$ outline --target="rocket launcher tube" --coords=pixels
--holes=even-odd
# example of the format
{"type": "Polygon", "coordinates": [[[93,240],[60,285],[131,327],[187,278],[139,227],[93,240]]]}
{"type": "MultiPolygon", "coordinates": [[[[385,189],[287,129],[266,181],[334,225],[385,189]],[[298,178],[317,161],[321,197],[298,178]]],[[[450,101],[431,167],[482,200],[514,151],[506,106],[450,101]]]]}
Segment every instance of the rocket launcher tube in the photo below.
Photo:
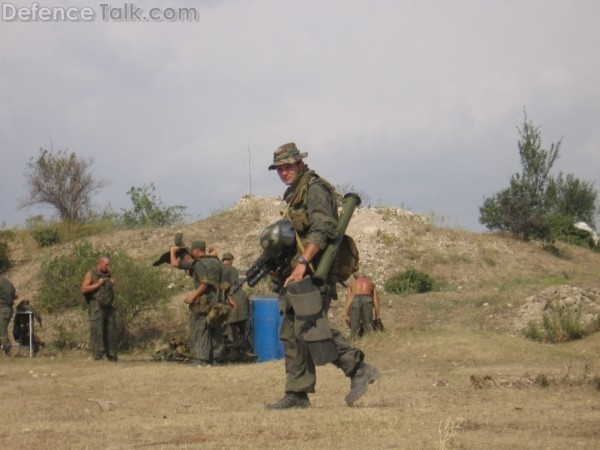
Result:
{"type": "Polygon", "coordinates": [[[361,201],[360,197],[357,194],[349,193],[344,196],[344,202],[342,212],[338,220],[337,229],[339,236],[326,247],[316,270],[312,277],[314,284],[318,286],[324,285],[346,230],[355,208],[360,205],[361,201]]]}

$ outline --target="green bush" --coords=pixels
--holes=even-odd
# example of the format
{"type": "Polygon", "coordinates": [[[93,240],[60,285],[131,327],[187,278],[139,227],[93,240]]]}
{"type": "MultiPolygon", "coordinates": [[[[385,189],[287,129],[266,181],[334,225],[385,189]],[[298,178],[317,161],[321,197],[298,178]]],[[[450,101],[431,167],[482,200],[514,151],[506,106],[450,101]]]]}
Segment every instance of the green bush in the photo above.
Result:
{"type": "Polygon", "coordinates": [[[134,207],[128,210],[123,210],[122,218],[122,224],[127,228],[133,228],[153,226],[160,226],[158,227],[177,225],[184,221],[186,207],[181,205],[165,206],[162,201],[155,193],[155,187],[153,183],[145,184],[141,187],[131,187],[127,193],[130,197],[134,207]]]}
{"type": "Polygon", "coordinates": [[[0,230],[0,274],[10,269],[11,265],[9,254],[9,250],[8,246],[7,241],[13,240],[15,236],[14,232],[7,230],[0,230]]]}
{"type": "Polygon", "coordinates": [[[9,257],[8,245],[4,242],[0,242],[0,273],[2,273],[8,270],[11,266],[10,260],[9,257]]]}
{"type": "Polygon", "coordinates": [[[33,231],[33,235],[34,239],[40,247],[46,247],[51,246],[60,242],[60,236],[59,232],[56,228],[52,228],[48,227],[49,228],[44,228],[33,231]]]}
{"type": "Polygon", "coordinates": [[[41,262],[41,278],[43,285],[36,302],[40,307],[48,312],[58,311],[73,307],[82,305],[83,297],[80,289],[85,272],[94,267],[100,254],[87,240],[75,247],[70,252],[62,254],[48,254],[41,262]]]}
{"type": "Polygon", "coordinates": [[[76,334],[72,331],[67,330],[65,326],[61,324],[57,324],[55,328],[56,330],[56,336],[52,343],[53,347],[61,351],[71,350],[77,348],[79,343],[76,334]]]}
{"type": "Polygon", "coordinates": [[[575,314],[568,310],[556,310],[544,314],[542,322],[546,333],[546,341],[556,343],[579,339],[583,337],[584,333],[579,314],[575,314]]]}
{"type": "Polygon", "coordinates": [[[407,270],[394,275],[387,280],[384,285],[386,292],[397,294],[422,293],[431,291],[434,287],[434,280],[427,274],[411,268],[407,270]]]}
{"type": "Polygon", "coordinates": [[[65,254],[51,255],[41,261],[41,270],[42,288],[36,302],[42,310],[55,312],[74,307],[84,308],[86,304],[80,289],[85,273],[95,267],[99,256],[106,255],[111,258],[111,271],[116,280],[115,289],[115,305],[119,330],[124,337],[127,327],[143,316],[147,312],[164,306],[170,294],[168,287],[169,281],[167,275],[143,261],[135,260],[119,249],[115,250],[108,248],[96,249],[88,241],[84,241],[65,254]]]}
{"type": "Polygon", "coordinates": [[[581,315],[574,313],[569,310],[557,310],[544,313],[541,324],[541,328],[534,322],[530,322],[524,331],[525,337],[531,340],[547,343],[557,343],[566,342],[583,338],[587,334],[581,320],[581,315]]]}

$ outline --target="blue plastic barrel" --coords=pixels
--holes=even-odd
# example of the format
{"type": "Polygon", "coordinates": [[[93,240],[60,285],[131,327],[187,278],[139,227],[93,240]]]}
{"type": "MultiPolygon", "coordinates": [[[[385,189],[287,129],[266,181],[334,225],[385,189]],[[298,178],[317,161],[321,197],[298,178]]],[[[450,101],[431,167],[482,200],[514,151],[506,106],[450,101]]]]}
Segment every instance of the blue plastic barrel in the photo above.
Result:
{"type": "Polygon", "coordinates": [[[284,354],[283,346],[279,339],[279,328],[281,321],[281,317],[278,310],[278,301],[277,297],[269,296],[251,297],[253,329],[253,350],[258,356],[258,361],[261,362],[282,358],[284,354]]]}

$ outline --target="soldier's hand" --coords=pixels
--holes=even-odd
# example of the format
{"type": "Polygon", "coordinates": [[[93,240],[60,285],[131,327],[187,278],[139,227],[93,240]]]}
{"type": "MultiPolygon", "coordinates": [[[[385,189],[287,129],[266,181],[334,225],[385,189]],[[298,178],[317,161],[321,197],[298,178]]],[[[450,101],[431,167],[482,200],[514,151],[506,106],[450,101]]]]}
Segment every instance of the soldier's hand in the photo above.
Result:
{"type": "Polygon", "coordinates": [[[284,283],[284,287],[288,285],[289,283],[293,281],[297,282],[302,280],[306,271],[306,265],[302,264],[297,264],[290,276],[286,279],[284,283]]]}
{"type": "Polygon", "coordinates": [[[194,302],[195,298],[193,295],[189,295],[185,297],[183,301],[186,304],[192,304],[194,302]]]}
{"type": "Polygon", "coordinates": [[[232,310],[236,310],[237,308],[237,306],[235,302],[229,297],[228,296],[227,301],[229,305],[232,309],[232,310]]]}

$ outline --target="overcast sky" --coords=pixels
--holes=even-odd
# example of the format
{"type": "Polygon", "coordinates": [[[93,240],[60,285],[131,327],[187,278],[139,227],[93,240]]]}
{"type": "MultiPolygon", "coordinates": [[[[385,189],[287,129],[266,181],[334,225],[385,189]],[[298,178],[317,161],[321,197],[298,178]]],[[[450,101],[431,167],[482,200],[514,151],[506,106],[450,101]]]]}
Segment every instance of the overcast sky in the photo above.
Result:
{"type": "MultiPolygon", "coordinates": [[[[525,107],[530,120],[541,129],[544,148],[562,138],[561,156],[554,168],[600,186],[600,3],[596,0],[345,0],[293,1],[289,0],[134,1],[141,9],[198,7],[199,21],[103,21],[101,2],[50,0],[39,4],[51,8],[86,7],[94,12],[93,21],[1,20],[0,28],[0,226],[24,225],[27,217],[39,214],[53,216],[52,208],[18,209],[18,200],[26,195],[24,176],[27,160],[38,155],[39,148],[67,149],[93,161],[93,174],[110,183],[94,199],[100,209],[110,205],[116,212],[132,207],[127,190],[152,182],[165,205],[185,204],[192,221],[234,204],[246,193],[263,196],[281,195],[283,187],[276,174],[267,170],[276,147],[291,140],[309,154],[306,163],[335,185],[353,185],[370,197],[372,206],[394,206],[436,216],[438,223],[483,232],[478,220],[483,199],[508,186],[510,175],[521,170],[517,144],[525,107]]],[[[31,8],[32,2],[13,1],[3,8],[8,15],[21,6],[31,8]]]]}

